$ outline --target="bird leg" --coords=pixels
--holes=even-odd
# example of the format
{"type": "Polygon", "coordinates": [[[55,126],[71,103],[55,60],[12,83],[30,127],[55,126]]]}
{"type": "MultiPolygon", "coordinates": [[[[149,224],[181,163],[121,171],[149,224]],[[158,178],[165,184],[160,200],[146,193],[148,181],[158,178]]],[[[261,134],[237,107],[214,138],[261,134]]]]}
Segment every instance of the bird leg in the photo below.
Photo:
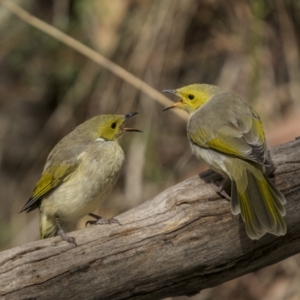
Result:
{"type": "Polygon", "coordinates": [[[75,238],[70,236],[66,233],[64,231],[62,228],[58,217],[55,218],[56,222],[56,223],[58,227],[58,234],[60,235],[61,239],[68,242],[69,243],[74,244],[77,248],[77,244],[75,238]]]}
{"type": "Polygon", "coordinates": [[[230,183],[230,179],[228,178],[226,178],[222,180],[219,186],[213,181],[211,181],[211,185],[213,189],[214,189],[216,193],[222,196],[227,200],[230,201],[231,199],[231,198],[225,190],[226,186],[227,188],[230,183]]]}
{"type": "Polygon", "coordinates": [[[93,225],[96,224],[97,221],[101,219],[102,219],[102,217],[92,213],[89,213],[88,215],[96,219],[97,220],[89,220],[86,222],[85,227],[89,224],[93,225]]]}
{"type": "Polygon", "coordinates": [[[89,216],[90,216],[96,219],[97,220],[90,220],[86,222],[86,227],[89,224],[93,225],[98,224],[102,225],[103,224],[111,224],[116,223],[120,225],[121,225],[119,221],[117,219],[113,218],[106,219],[101,217],[102,216],[95,215],[97,214],[90,213],[89,216]]]}
{"type": "Polygon", "coordinates": [[[275,171],[277,167],[276,168],[273,164],[269,163],[268,164],[264,164],[263,168],[264,172],[268,177],[272,177],[274,176],[273,174],[275,171]]]}

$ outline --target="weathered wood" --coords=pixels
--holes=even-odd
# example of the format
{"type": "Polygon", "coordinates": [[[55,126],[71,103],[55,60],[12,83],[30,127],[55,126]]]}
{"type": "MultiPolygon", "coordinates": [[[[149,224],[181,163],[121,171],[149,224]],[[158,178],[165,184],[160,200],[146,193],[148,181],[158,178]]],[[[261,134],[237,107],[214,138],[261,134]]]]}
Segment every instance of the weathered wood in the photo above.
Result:
{"type": "Polygon", "coordinates": [[[272,264],[300,252],[300,139],[272,149],[271,155],[275,168],[275,183],[287,198],[287,216],[288,234],[283,237],[276,237],[268,234],[258,241],[253,241],[247,237],[241,217],[231,215],[228,201],[219,197],[205,181],[210,181],[211,176],[219,176],[210,171],[184,181],[168,189],[153,199],[119,216],[118,219],[123,225],[105,225],[86,228],[72,233],[78,244],[78,248],[61,241],[59,237],[23,245],[0,253],[0,299],[159,299],[165,297],[194,294],[205,288],[212,287],[234,278],[272,264]]]}

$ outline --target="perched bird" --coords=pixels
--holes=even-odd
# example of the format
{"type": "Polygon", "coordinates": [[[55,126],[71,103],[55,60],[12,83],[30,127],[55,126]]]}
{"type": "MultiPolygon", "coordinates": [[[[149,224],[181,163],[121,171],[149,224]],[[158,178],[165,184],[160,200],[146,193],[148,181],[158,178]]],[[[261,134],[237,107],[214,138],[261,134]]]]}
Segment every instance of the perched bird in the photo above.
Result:
{"type": "Polygon", "coordinates": [[[264,167],[267,163],[268,155],[265,137],[262,124],[258,115],[249,105],[236,95],[213,85],[203,84],[194,84],[174,90],[168,90],[162,91],[178,95],[182,99],[164,110],[177,107],[186,111],[189,115],[187,130],[188,139],[193,152],[197,158],[201,159],[212,169],[231,181],[231,211],[235,215],[240,213],[245,224],[247,234],[252,239],[258,239],[268,232],[278,236],[286,235],[287,227],[284,219],[285,211],[284,205],[286,201],[284,195],[279,191],[265,174],[264,167]]]}
{"type": "Polygon", "coordinates": [[[124,128],[122,123],[138,113],[131,113],[124,115],[100,115],[92,118],[86,121],[77,127],[57,144],[50,153],[47,159],[42,175],[38,181],[31,197],[20,212],[26,211],[29,212],[39,207],[40,215],[40,229],[41,239],[51,237],[59,234],[63,240],[65,240],[76,245],[75,239],[64,232],[62,226],[67,223],[76,221],[83,216],[88,214],[98,220],[96,221],[89,221],[89,223],[107,223],[116,222],[115,219],[104,220],[100,217],[91,213],[93,212],[112,189],[119,175],[124,159],[124,153],[122,149],[118,144],[118,140],[124,133],[133,131],[140,132],[140,130],[129,128],[124,128]]]}

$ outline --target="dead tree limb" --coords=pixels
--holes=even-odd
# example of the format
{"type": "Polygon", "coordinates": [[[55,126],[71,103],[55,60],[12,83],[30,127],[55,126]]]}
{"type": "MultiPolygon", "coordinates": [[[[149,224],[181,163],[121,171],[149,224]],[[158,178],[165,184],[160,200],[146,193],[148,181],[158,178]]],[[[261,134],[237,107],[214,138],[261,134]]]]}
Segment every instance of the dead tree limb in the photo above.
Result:
{"type": "Polygon", "coordinates": [[[271,154],[275,169],[273,173],[275,183],[287,198],[286,211],[286,220],[288,227],[287,235],[283,237],[276,237],[268,234],[258,241],[253,241],[246,235],[244,225],[239,216],[233,216],[230,212],[229,202],[218,196],[207,182],[216,174],[209,171],[184,181],[168,189],[156,197],[117,217],[121,224],[105,225],[86,228],[72,233],[78,244],[78,248],[61,241],[59,237],[23,245],[0,253],[0,299],[159,299],[165,297],[194,294],[206,288],[215,286],[242,275],[275,263],[300,252],[300,138],[272,149],[271,154]]]}

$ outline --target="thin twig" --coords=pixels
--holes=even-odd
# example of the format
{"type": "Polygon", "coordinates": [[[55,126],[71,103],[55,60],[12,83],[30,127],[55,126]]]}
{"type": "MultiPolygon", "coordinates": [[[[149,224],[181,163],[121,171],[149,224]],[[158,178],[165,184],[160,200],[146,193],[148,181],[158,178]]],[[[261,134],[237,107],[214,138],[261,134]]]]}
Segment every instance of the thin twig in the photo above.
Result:
{"type": "MultiPolygon", "coordinates": [[[[122,79],[136,88],[140,90],[164,106],[168,106],[172,104],[171,101],[145,82],[127,71],[95,51],[73,38],[41,20],[35,17],[23,9],[12,1],[8,0],[0,0],[0,3],[12,13],[19,17],[20,19],[45,33],[56,39],[80,53],[90,59],[94,61],[98,64],[107,69],[122,79]]],[[[186,115],[178,110],[171,110],[183,119],[187,119],[186,115]]]]}

